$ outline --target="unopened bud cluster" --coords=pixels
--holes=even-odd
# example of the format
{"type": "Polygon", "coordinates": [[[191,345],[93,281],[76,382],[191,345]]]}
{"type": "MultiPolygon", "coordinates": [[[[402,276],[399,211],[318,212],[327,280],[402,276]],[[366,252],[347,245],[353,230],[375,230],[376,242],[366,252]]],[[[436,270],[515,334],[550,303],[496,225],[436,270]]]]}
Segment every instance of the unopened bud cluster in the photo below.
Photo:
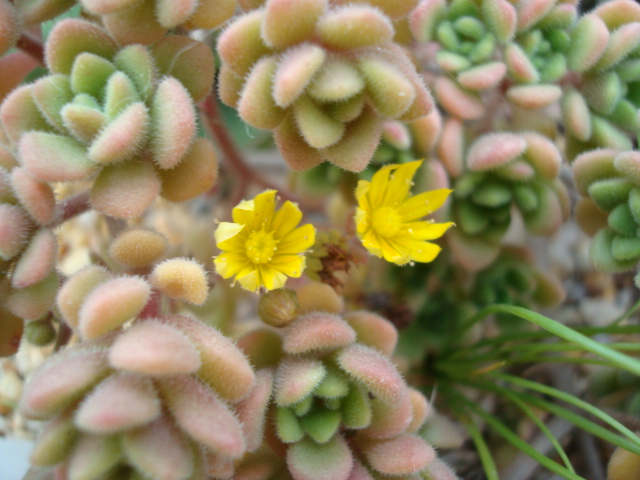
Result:
{"type": "Polygon", "coordinates": [[[415,5],[416,1],[348,3],[324,0],[305,0],[294,2],[283,0],[268,0],[263,8],[251,11],[235,20],[222,34],[218,43],[218,51],[223,61],[220,77],[219,93],[223,102],[236,108],[244,121],[256,127],[274,131],[276,142],[284,158],[294,170],[304,170],[327,160],[347,170],[360,171],[367,165],[379,143],[383,120],[392,119],[408,121],[423,117],[432,109],[431,97],[408,57],[399,46],[393,43],[394,27],[392,19],[406,16],[415,5]]]}

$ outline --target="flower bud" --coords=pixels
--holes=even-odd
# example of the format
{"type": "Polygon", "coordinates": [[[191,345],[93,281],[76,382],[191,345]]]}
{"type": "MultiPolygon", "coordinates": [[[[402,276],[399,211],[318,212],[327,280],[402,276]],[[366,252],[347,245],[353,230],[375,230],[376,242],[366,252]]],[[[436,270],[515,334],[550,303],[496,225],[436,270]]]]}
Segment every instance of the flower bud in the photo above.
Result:
{"type": "Polygon", "coordinates": [[[57,333],[55,328],[53,325],[51,320],[46,319],[44,320],[39,320],[28,322],[25,326],[24,334],[26,339],[30,344],[38,346],[44,346],[48,345],[55,340],[57,333]]]}
{"type": "Polygon", "coordinates": [[[297,295],[295,291],[284,288],[270,291],[260,296],[258,307],[258,313],[263,322],[274,327],[283,327],[289,324],[298,316],[300,307],[297,295]]]}

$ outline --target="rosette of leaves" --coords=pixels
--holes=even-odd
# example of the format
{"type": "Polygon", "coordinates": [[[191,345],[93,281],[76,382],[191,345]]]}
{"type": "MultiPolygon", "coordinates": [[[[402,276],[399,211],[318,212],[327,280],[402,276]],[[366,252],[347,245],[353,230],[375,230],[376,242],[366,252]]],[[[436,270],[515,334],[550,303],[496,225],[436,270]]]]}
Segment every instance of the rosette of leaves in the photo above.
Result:
{"type": "Polygon", "coordinates": [[[170,30],[180,27],[186,29],[216,29],[234,15],[236,7],[236,0],[188,0],[184,1],[160,0],[80,0],[82,5],[89,13],[99,16],[109,33],[121,44],[129,44],[136,43],[149,44],[157,41],[170,30]]]}
{"type": "Polygon", "coordinates": [[[506,97],[512,104],[525,109],[536,110],[553,104],[560,98],[562,91],[557,84],[568,71],[566,56],[571,44],[570,33],[577,17],[577,7],[570,2],[559,2],[555,0],[525,0],[518,3],[516,8],[517,16],[514,36],[503,49],[502,55],[507,68],[507,75],[513,84],[506,90],[506,97]]]}
{"type": "MultiPolygon", "coordinates": [[[[158,294],[195,303],[205,300],[194,291],[208,291],[205,271],[189,259],[171,259],[157,265],[148,278],[131,275],[115,275],[100,266],[87,266],[68,279],[58,294],[57,302],[64,319],[82,341],[52,357],[28,380],[21,402],[21,409],[26,417],[47,421],[31,455],[32,465],[47,469],[45,478],[67,478],[71,480],[157,478],[169,480],[206,479],[215,472],[232,472],[225,479],[232,475],[234,462],[246,452],[249,429],[231,407],[250,397],[256,384],[256,376],[242,352],[220,332],[195,318],[170,314],[157,316],[158,294]]],[[[126,241],[119,237],[117,249],[126,241]]],[[[136,255],[123,255],[131,260],[136,255]]]]}
{"type": "Polygon", "coordinates": [[[637,150],[622,152],[611,149],[600,149],[580,154],[573,163],[573,171],[577,190],[582,196],[576,207],[576,219],[585,232],[593,236],[590,252],[591,259],[598,270],[611,273],[632,270],[640,259],[640,237],[639,233],[640,217],[640,154],[637,150]]]}
{"type": "Polygon", "coordinates": [[[454,191],[450,205],[451,219],[458,226],[447,236],[454,255],[463,267],[472,271],[477,271],[489,265],[499,254],[501,240],[509,227],[514,209],[522,216],[527,232],[538,235],[548,235],[556,231],[568,214],[568,195],[558,176],[562,159],[557,147],[545,136],[534,132],[512,133],[493,133],[480,136],[466,149],[464,138],[464,128],[459,121],[451,119],[445,125],[438,151],[440,158],[450,177],[454,191]]]}
{"type": "MultiPolygon", "coordinates": [[[[314,312],[300,316],[281,330],[282,336],[278,335],[281,353],[270,360],[275,367],[273,401],[269,416],[277,437],[266,440],[273,449],[285,453],[289,473],[296,480],[307,480],[361,478],[386,478],[392,476],[424,474],[436,456],[432,447],[414,433],[425,422],[428,406],[427,401],[418,391],[408,388],[389,358],[396,345],[397,332],[389,322],[376,314],[362,311],[348,314],[343,318],[333,314],[314,312]]],[[[251,351],[258,353],[266,343],[256,341],[258,334],[251,332],[251,351]]],[[[262,333],[264,339],[276,333],[262,333]]],[[[266,357],[255,357],[259,363],[266,357]]]]}
{"type": "Polygon", "coordinates": [[[23,322],[27,321],[27,338],[35,344],[48,344],[55,336],[50,311],[53,306],[58,285],[58,276],[55,270],[58,246],[53,226],[57,213],[54,192],[49,184],[37,180],[23,167],[19,166],[16,158],[6,145],[8,141],[0,131],[0,297],[2,301],[0,320],[0,356],[12,355],[18,348],[24,327],[23,322]]]}
{"type": "Polygon", "coordinates": [[[571,158],[585,151],[597,148],[611,148],[628,151],[633,148],[632,138],[640,132],[640,123],[637,112],[640,107],[640,61],[637,56],[640,51],[640,5],[630,0],[617,0],[605,4],[580,19],[571,33],[571,44],[567,54],[569,69],[575,73],[575,84],[564,91],[561,104],[564,125],[567,133],[567,154],[571,158]]]}
{"type": "Polygon", "coordinates": [[[224,103],[237,109],[241,118],[249,124],[258,128],[274,131],[276,143],[287,163],[295,170],[305,170],[327,160],[346,170],[361,171],[369,162],[378,144],[384,120],[410,121],[425,116],[432,108],[431,97],[408,57],[400,47],[393,43],[394,28],[389,11],[402,17],[415,5],[416,1],[343,3],[324,0],[304,0],[296,2],[285,0],[268,0],[263,8],[252,11],[236,19],[220,36],[217,48],[223,63],[220,74],[219,93],[224,103]]]}
{"type": "Polygon", "coordinates": [[[464,120],[473,120],[481,117],[486,113],[479,93],[499,84],[504,77],[507,70],[505,63],[499,58],[499,47],[513,38],[516,26],[516,11],[514,6],[506,0],[485,0],[481,2],[470,0],[423,0],[411,16],[411,26],[414,37],[421,43],[433,42],[439,47],[434,59],[443,74],[438,76],[434,84],[434,91],[439,104],[449,113],[464,120]]]}
{"type": "Polygon", "coordinates": [[[64,182],[93,179],[90,198],[92,206],[103,213],[120,218],[135,218],[142,214],[163,189],[170,200],[184,200],[207,190],[215,179],[215,155],[212,145],[204,139],[196,139],[196,117],[193,102],[201,99],[209,92],[213,76],[213,55],[205,44],[183,37],[166,37],[151,48],[135,45],[121,49],[102,27],[82,20],[64,20],[56,25],[48,39],[45,49],[46,64],[51,74],[15,90],[0,106],[0,120],[20,162],[31,176],[41,182],[64,182]],[[181,193],[175,191],[180,182],[184,182],[181,193]]]}

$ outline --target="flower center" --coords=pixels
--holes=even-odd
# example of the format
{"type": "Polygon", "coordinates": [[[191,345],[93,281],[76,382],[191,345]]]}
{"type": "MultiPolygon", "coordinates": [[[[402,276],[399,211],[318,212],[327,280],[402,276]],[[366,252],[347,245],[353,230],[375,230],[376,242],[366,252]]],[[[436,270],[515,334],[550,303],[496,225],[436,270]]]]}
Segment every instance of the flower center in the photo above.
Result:
{"type": "Polygon", "coordinates": [[[272,233],[261,230],[259,231],[251,232],[245,243],[246,255],[254,264],[261,264],[266,263],[272,260],[273,256],[277,249],[277,242],[273,237],[272,233]]]}
{"type": "Polygon", "coordinates": [[[379,235],[385,237],[393,237],[400,233],[402,227],[402,223],[396,209],[389,207],[382,207],[373,214],[372,221],[372,229],[379,235]]]}

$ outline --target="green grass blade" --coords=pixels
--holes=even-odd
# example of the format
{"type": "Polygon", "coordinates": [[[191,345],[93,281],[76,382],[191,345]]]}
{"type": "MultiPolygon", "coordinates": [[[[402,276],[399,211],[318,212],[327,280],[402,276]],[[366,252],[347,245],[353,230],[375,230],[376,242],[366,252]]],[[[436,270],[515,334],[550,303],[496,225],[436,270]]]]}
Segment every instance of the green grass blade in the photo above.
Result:
{"type": "Polygon", "coordinates": [[[529,444],[520,438],[494,416],[483,410],[474,403],[461,396],[460,400],[464,403],[467,408],[475,413],[481,418],[494,430],[508,442],[535,460],[544,467],[568,480],[584,480],[582,477],[569,470],[531,447],[529,444]]]}
{"type": "Polygon", "coordinates": [[[595,341],[584,335],[549,318],[532,311],[519,307],[507,305],[493,305],[483,309],[475,315],[463,328],[461,334],[467,329],[488,315],[495,313],[509,313],[526,320],[536,325],[569,342],[579,345],[585,350],[610,361],[614,365],[619,368],[630,372],[640,376],[640,361],[632,357],[619,352],[612,349],[607,346],[595,341]]]}
{"type": "Polygon", "coordinates": [[[535,414],[528,406],[528,405],[514,394],[508,390],[500,387],[502,394],[516,404],[547,438],[550,442],[558,454],[568,470],[575,473],[572,465],[565,451],[549,429],[535,414]]]}
{"type": "Polygon", "coordinates": [[[640,438],[630,430],[612,417],[601,410],[582,400],[572,395],[552,387],[547,386],[539,383],[506,374],[494,372],[489,375],[497,379],[503,380],[512,384],[554,397],[576,407],[584,410],[605,423],[626,437],[640,449],[640,438]]]}

